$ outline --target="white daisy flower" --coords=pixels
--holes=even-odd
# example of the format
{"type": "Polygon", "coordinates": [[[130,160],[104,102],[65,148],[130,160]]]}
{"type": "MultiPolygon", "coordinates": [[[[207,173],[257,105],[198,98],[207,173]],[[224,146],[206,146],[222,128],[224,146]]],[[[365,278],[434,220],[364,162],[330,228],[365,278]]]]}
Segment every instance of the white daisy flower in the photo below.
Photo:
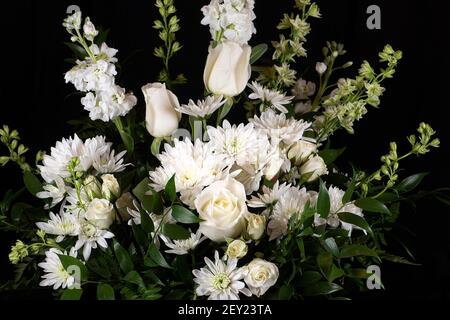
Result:
{"type": "Polygon", "coordinates": [[[166,246],[170,248],[169,250],[165,250],[166,253],[170,253],[178,255],[188,254],[190,250],[194,250],[197,246],[199,244],[207,238],[201,234],[200,229],[195,233],[191,233],[190,238],[182,240],[172,240],[165,236],[161,234],[160,237],[164,242],[166,246]]]}
{"type": "Polygon", "coordinates": [[[280,198],[284,194],[291,188],[291,184],[284,183],[280,185],[278,179],[273,186],[272,189],[266,186],[262,186],[262,193],[258,193],[258,196],[253,196],[248,202],[248,206],[254,208],[267,207],[275,204],[280,198]]]}
{"type": "Polygon", "coordinates": [[[89,222],[85,222],[81,224],[79,237],[75,245],[75,250],[79,250],[79,249],[83,248],[83,255],[85,262],[89,259],[92,249],[96,249],[98,245],[101,247],[106,249],[108,246],[106,239],[114,238],[114,234],[109,231],[99,229],[92,224],[88,223],[89,222]]]}
{"type": "MultiPolygon", "coordinates": [[[[39,285],[42,286],[53,286],[54,291],[60,288],[64,289],[72,287],[75,282],[75,277],[68,272],[64,267],[58,255],[67,255],[67,253],[54,248],[51,248],[45,252],[46,257],[44,261],[37,265],[43,269],[45,273],[42,277],[43,279],[39,285]]],[[[74,248],[71,248],[69,256],[74,257],[78,256],[74,248]]]]}
{"type": "Polygon", "coordinates": [[[48,209],[53,207],[57,204],[61,202],[64,198],[67,189],[65,183],[62,178],[58,177],[55,180],[56,186],[49,184],[44,185],[43,188],[44,191],[38,192],[35,196],[42,199],[52,198],[52,201],[50,205],[46,204],[44,209],[48,209]]]}
{"type": "Polygon", "coordinates": [[[248,121],[253,124],[255,128],[260,129],[270,137],[272,143],[275,144],[283,143],[285,147],[289,147],[294,143],[302,139],[304,132],[310,128],[311,123],[301,120],[297,120],[293,118],[287,118],[285,114],[276,114],[273,110],[269,109],[262,113],[260,117],[256,116],[248,121]]]}
{"type": "MultiPolygon", "coordinates": [[[[345,193],[346,192],[336,187],[330,186],[328,190],[329,195],[330,199],[330,211],[329,215],[327,219],[321,218],[320,215],[316,214],[314,220],[315,225],[317,226],[326,224],[332,228],[336,228],[340,225],[342,229],[347,230],[350,237],[353,229],[361,229],[354,225],[345,222],[340,220],[337,213],[344,212],[348,212],[363,217],[362,209],[358,207],[352,203],[343,204],[342,199],[345,193]]],[[[316,197],[315,202],[317,199],[317,195],[316,197]]]]}
{"type": "Polygon", "coordinates": [[[50,219],[48,222],[40,222],[36,223],[37,227],[45,232],[46,234],[57,235],[56,242],[62,242],[66,236],[77,236],[79,233],[80,226],[78,218],[73,214],[67,212],[61,211],[60,214],[49,213],[50,219]]]}
{"type": "Polygon", "coordinates": [[[181,193],[180,200],[191,208],[193,208],[196,195],[205,187],[216,181],[221,179],[228,175],[230,163],[224,155],[213,153],[212,145],[204,143],[197,139],[194,145],[187,137],[184,141],[178,140],[174,140],[174,146],[165,143],[163,152],[157,156],[162,165],[149,173],[151,181],[151,186],[157,191],[163,190],[171,177],[175,174],[175,179],[176,191],[181,193]]]}
{"type": "Polygon", "coordinates": [[[226,262],[219,258],[219,253],[215,250],[215,262],[211,261],[209,258],[205,257],[205,262],[207,266],[198,270],[198,269],[193,270],[192,272],[195,277],[193,281],[199,285],[196,289],[196,294],[199,296],[208,296],[208,300],[239,300],[239,292],[247,296],[251,296],[251,293],[249,289],[245,287],[245,283],[241,280],[247,275],[248,270],[244,268],[237,268],[237,259],[228,259],[226,262]]]}
{"type": "Polygon", "coordinates": [[[283,94],[278,91],[271,90],[264,87],[255,81],[247,86],[254,91],[249,96],[250,99],[255,100],[260,100],[265,106],[277,109],[278,110],[283,113],[287,113],[288,111],[284,105],[291,103],[293,96],[287,96],[283,94]]]}
{"type": "Polygon", "coordinates": [[[186,114],[192,116],[196,117],[203,118],[214,113],[218,109],[226,103],[226,99],[224,99],[222,95],[218,96],[210,95],[203,100],[199,100],[195,104],[193,100],[189,100],[189,102],[187,105],[183,104],[175,108],[178,112],[186,114]]]}
{"type": "Polygon", "coordinates": [[[270,218],[267,228],[268,233],[270,237],[269,240],[277,239],[287,234],[289,221],[294,215],[298,220],[299,219],[304,210],[306,203],[311,200],[311,196],[305,188],[299,189],[295,187],[290,187],[286,192],[282,194],[278,201],[273,208],[273,213],[270,218]]]}
{"type": "Polygon", "coordinates": [[[311,96],[315,94],[316,87],[315,83],[308,81],[308,82],[305,80],[300,78],[295,84],[295,85],[292,90],[292,95],[293,93],[295,97],[300,100],[304,100],[311,96]]]}

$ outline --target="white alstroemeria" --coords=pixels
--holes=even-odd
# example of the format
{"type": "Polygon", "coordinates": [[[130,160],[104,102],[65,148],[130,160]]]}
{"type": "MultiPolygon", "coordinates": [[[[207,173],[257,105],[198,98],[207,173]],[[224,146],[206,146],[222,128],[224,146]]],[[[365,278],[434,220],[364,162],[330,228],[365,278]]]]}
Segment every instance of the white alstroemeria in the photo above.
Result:
{"type": "Polygon", "coordinates": [[[169,250],[165,250],[165,252],[177,255],[184,255],[189,253],[189,251],[194,250],[197,246],[199,244],[207,238],[201,234],[200,229],[195,233],[191,233],[191,235],[188,239],[182,240],[173,240],[161,234],[160,237],[164,242],[166,246],[170,248],[169,250]]]}
{"type": "Polygon", "coordinates": [[[62,242],[66,236],[78,236],[80,228],[79,220],[76,215],[68,212],[61,210],[60,214],[49,213],[50,219],[48,222],[40,222],[36,223],[37,227],[42,230],[47,234],[53,235],[57,235],[56,242],[62,242]]]}
{"type": "Polygon", "coordinates": [[[82,14],[81,11],[78,10],[73,13],[73,14],[68,16],[63,22],[63,26],[69,31],[74,30],[79,30],[81,27],[82,14]]]}
{"type": "Polygon", "coordinates": [[[55,180],[56,186],[51,184],[47,184],[43,186],[43,191],[37,193],[36,196],[37,197],[41,199],[46,199],[51,198],[52,200],[51,204],[46,204],[44,208],[47,209],[52,208],[63,200],[67,190],[65,183],[62,178],[58,177],[55,180]]]}
{"type": "Polygon", "coordinates": [[[285,114],[276,114],[273,110],[269,109],[261,113],[260,117],[256,116],[248,121],[253,124],[255,128],[259,129],[266,133],[268,137],[270,137],[272,143],[275,144],[283,143],[283,147],[288,147],[302,138],[305,131],[309,129],[311,125],[311,123],[301,120],[297,120],[293,118],[287,118],[285,114]]]}
{"type": "Polygon", "coordinates": [[[292,90],[292,94],[298,99],[300,100],[304,100],[311,96],[315,93],[316,87],[315,83],[308,81],[308,82],[305,80],[300,78],[295,84],[295,85],[292,90]]]}
{"type": "Polygon", "coordinates": [[[256,100],[260,100],[267,107],[273,108],[283,113],[287,113],[288,111],[284,105],[291,103],[294,96],[287,96],[283,94],[278,91],[268,89],[264,87],[255,81],[247,86],[254,91],[249,95],[249,99],[256,100]]]}
{"type": "Polygon", "coordinates": [[[175,108],[178,112],[189,115],[195,117],[204,118],[207,116],[212,114],[218,109],[226,103],[226,99],[221,95],[217,96],[211,95],[202,100],[198,100],[195,104],[193,100],[189,100],[189,103],[181,105],[175,108]]]}
{"type": "Polygon", "coordinates": [[[85,20],[83,27],[84,36],[87,40],[92,41],[93,41],[95,37],[99,34],[99,32],[95,27],[95,26],[91,21],[89,17],[86,17],[85,20]]]}
{"type": "Polygon", "coordinates": [[[332,228],[336,228],[340,225],[343,229],[348,231],[348,235],[351,236],[352,230],[355,229],[361,229],[354,225],[340,220],[337,213],[344,212],[349,212],[361,217],[363,217],[362,209],[358,207],[352,203],[343,204],[342,199],[345,193],[346,192],[336,187],[330,186],[328,190],[329,195],[330,199],[330,211],[329,215],[327,219],[321,218],[320,215],[316,214],[314,220],[315,225],[321,225],[326,224],[332,228]]]}
{"type": "Polygon", "coordinates": [[[205,187],[216,181],[221,179],[228,175],[230,163],[224,155],[214,153],[211,144],[207,144],[197,139],[194,144],[186,137],[183,141],[179,140],[174,140],[174,146],[165,143],[163,152],[157,156],[162,165],[149,173],[152,182],[151,186],[157,191],[163,190],[171,177],[175,174],[175,179],[176,191],[181,193],[181,201],[193,209],[193,203],[197,194],[205,187]]]}
{"type": "Polygon", "coordinates": [[[81,103],[86,111],[89,111],[89,117],[93,120],[101,120],[105,122],[111,121],[120,116],[124,116],[137,104],[137,99],[133,94],[125,92],[125,89],[117,85],[114,85],[105,90],[98,91],[94,93],[92,92],[87,93],[86,96],[81,99],[81,103]]]}
{"type": "Polygon", "coordinates": [[[290,187],[286,192],[282,194],[278,202],[274,206],[272,215],[267,226],[267,230],[271,240],[277,239],[287,234],[289,221],[294,216],[299,219],[308,201],[311,201],[311,196],[305,188],[299,189],[295,187],[290,187]]]}
{"type": "Polygon", "coordinates": [[[253,195],[251,199],[248,202],[248,206],[255,208],[267,207],[275,204],[280,198],[284,194],[291,188],[291,184],[284,183],[280,185],[279,181],[277,180],[272,188],[265,186],[262,187],[262,193],[260,193],[256,196],[253,195]]]}
{"type": "Polygon", "coordinates": [[[211,34],[214,40],[219,41],[221,40],[216,38],[218,34],[222,34],[223,38],[243,44],[247,43],[250,39],[253,33],[256,33],[253,21],[256,17],[253,11],[254,5],[254,0],[212,0],[210,4],[205,6],[201,9],[204,15],[201,24],[205,25],[209,25],[211,34]]]}
{"type": "Polygon", "coordinates": [[[114,238],[114,234],[110,231],[99,229],[92,224],[87,222],[84,222],[81,224],[79,237],[75,245],[75,250],[79,250],[79,249],[83,248],[83,257],[86,262],[89,259],[92,249],[95,249],[99,246],[106,249],[108,246],[106,239],[114,238]]]}
{"type": "Polygon", "coordinates": [[[76,257],[77,253],[73,247],[72,247],[69,253],[61,251],[55,248],[51,248],[45,252],[46,257],[44,261],[38,264],[39,267],[42,268],[45,273],[42,277],[44,279],[38,284],[41,286],[53,286],[54,291],[60,288],[64,289],[69,288],[75,284],[76,279],[73,273],[69,273],[64,267],[58,255],[67,255],[72,257],[76,257]]]}
{"type": "Polygon", "coordinates": [[[211,261],[209,258],[205,257],[206,267],[193,270],[192,272],[195,277],[194,282],[198,284],[196,291],[197,296],[208,296],[208,300],[239,300],[239,294],[241,293],[247,296],[251,296],[251,293],[249,289],[245,287],[245,283],[241,280],[247,275],[248,270],[244,268],[237,268],[237,259],[227,259],[226,262],[219,258],[219,253],[215,250],[215,262],[211,261]]]}

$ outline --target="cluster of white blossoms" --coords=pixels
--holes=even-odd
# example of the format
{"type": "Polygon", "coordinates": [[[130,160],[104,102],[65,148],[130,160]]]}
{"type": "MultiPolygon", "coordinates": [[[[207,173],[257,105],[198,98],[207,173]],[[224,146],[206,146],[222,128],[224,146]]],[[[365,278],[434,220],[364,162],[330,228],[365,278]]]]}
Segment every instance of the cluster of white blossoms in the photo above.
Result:
{"type": "Polygon", "coordinates": [[[202,10],[204,17],[201,22],[204,25],[209,25],[211,35],[214,40],[219,42],[223,38],[241,44],[245,44],[249,41],[251,37],[256,31],[253,21],[256,17],[253,11],[254,7],[254,0],[212,0],[210,4],[203,7],[202,10]]]}
{"type": "Polygon", "coordinates": [[[115,56],[118,50],[108,47],[106,43],[96,44],[94,41],[98,33],[94,25],[87,16],[83,26],[81,26],[81,12],[78,11],[73,14],[64,20],[63,24],[68,32],[72,35],[71,40],[80,44],[87,55],[84,60],[77,60],[75,66],[65,74],[65,81],[73,84],[78,91],[87,93],[80,101],[85,110],[89,111],[89,115],[92,120],[101,120],[105,122],[111,121],[120,116],[124,116],[136,105],[137,101],[136,97],[131,93],[126,93],[126,90],[115,83],[115,77],[117,73],[115,65],[117,59],[115,56]]]}

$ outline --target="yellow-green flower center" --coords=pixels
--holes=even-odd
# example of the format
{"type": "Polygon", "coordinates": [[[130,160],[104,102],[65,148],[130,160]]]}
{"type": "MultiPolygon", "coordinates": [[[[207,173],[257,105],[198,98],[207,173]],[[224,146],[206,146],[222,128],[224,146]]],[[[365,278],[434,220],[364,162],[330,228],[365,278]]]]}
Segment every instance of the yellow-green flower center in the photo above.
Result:
{"type": "Polygon", "coordinates": [[[218,290],[223,290],[227,288],[230,285],[231,281],[229,277],[224,273],[220,273],[216,275],[215,275],[213,279],[213,287],[218,290]]]}

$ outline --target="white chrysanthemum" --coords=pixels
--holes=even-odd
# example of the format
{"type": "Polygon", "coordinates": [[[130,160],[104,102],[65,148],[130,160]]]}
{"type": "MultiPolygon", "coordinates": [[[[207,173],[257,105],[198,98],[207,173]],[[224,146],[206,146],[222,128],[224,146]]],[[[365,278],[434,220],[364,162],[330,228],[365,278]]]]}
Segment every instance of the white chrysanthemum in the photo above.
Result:
{"type": "Polygon", "coordinates": [[[196,195],[205,187],[209,185],[215,181],[220,180],[227,175],[230,163],[224,155],[214,153],[211,145],[198,140],[194,144],[187,138],[184,140],[174,140],[174,146],[165,143],[163,152],[157,156],[162,165],[149,173],[152,182],[151,186],[157,191],[163,190],[171,177],[175,174],[175,179],[176,191],[181,193],[180,199],[187,205],[193,208],[196,195]]]}
{"type": "Polygon", "coordinates": [[[83,248],[83,255],[85,262],[89,259],[92,249],[96,249],[98,245],[101,247],[106,249],[108,246],[106,239],[114,238],[114,234],[111,232],[106,230],[102,230],[87,222],[81,224],[79,236],[74,248],[77,250],[83,248]]]}
{"type": "Polygon", "coordinates": [[[208,296],[208,300],[239,300],[239,293],[242,293],[247,296],[251,296],[251,293],[249,289],[245,287],[245,283],[241,280],[245,277],[248,272],[248,270],[244,268],[237,268],[237,259],[229,259],[225,262],[219,258],[219,253],[215,250],[215,262],[211,261],[209,258],[205,257],[205,262],[207,266],[199,270],[197,269],[193,270],[192,272],[195,277],[193,281],[199,285],[196,289],[196,294],[199,296],[208,296]]]}
{"type": "Polygon", "coordinates": [[[48,222],[40,222],[36,223],[37,227],[45,232],[46,234],[57,235],[56,242],[62,242],[66,236],[77,236],[79,233],[80,226],[78,218],[73,214],[67,212],[61,211],[60,214],[49,213],[50,219],[48,222]]]}
{"type": "Polygon", "coordinates": [[[268,89],[264,87],[255,81],[248,85],[254,92],[249,95],[249,99],[256,100],[260,100],[265,106],[276,109],[283,113],[287,113],[288,111],[284,105],[291,103],[293,96],[287,96],[277,91],[268,89]]]}
{"type": "Polygon", "coordinates": [[[273,213],[270,218],[267,228],[270,238],[269,240],[277,239],[287,234],[289,221],[294,216],[299,219],[303,211],[307,202],[311,200],[310,194],[306,190],[305,188],[299,189],[295,187],[290,187],[286,192],[282,194],[278,201],[273,208],[273,213]]]}
{"type": "Polygon", "coordinates": [[[43,191],[37,193],[36,196],[37,197],[41,199],[47,199],[51,197],[52,201],[50,205],[46,204],[45,207],[47,209],[54,207],[55,205],[59,203],[63,200],[67,190],[65,183],[62,178],[58,177],[55,180],[56,186],[51,184],[47,184],[43,186],[43,191]]]}
{"type": "Polygon", "coordinates": [[[199,100],[195,104],[193,100],[189,100],[189,102],[187,105],[183,104],[175,108],[178,112],[186,114],[191,116],[203,118],[214,113],[219,108],[226,103],[226,99],[224,99],[222,95],[218,96],[211,95],[203,100],[199,100]]]}
{"type": "Polygon", "coordinates": [[[300,100],[304,100],[311,96],[315,93],[316,87],[315,83],[311,82],[305,80],[300,78],[296,83],[292,90],[292,95],[293,93],[295,97],[300,100]]]}
{"type": "Polygon", "coordinates": [[[291,188],[291,184],[284,183],[280,185],[278,179],[274,184],[272,189],[266,186],[262,186],[262,193],[260,193],[256,196],[252,196],[251,200],[248,201],[248,206],[254,208],[267,207],[275,204],[281,197],[284,194],[291,188]]]}
{"type": "Polygon", "coordinates": [[[88,139],[84,142],[75,134],[74,138],[63,139],[62,141],[58,141],[55,146],[51,148],[51,155],[44,155],[43,165],[38,166],[42,177],[47,183],[51,183],[58,178],[64,179],[70,177],[70,173],[67,167],[70,161],[74,158],[80,159],[80,167],[76,169],[87,172],[92,166],[97,172],[104,173],[111,173],[123,171],[125,168],[122,158],[125,152],[115,155],[115,151],[111,149],[112,144],[105,141],[105,137],[101,136],[97,136],[93,138],[88,139]]]}
{"type": "Polygon", "coordinates": [[[205,25],[209,25],[212,37],[216,40],[217,34],[222,34],[225,39],[240,43],[241,44],[246,44],[250,39],[253,33],[256,33],[253,21],[256,17],[253,11],[254,5],[254,0],[212,0],[210,4],[205,6],[201,9],[204,15],[201,24],[205,25]]]}
{"type": "MultiPolygon", "coordinates": [[[[67,255],[67,253],[54,248],[51,248],[45,252],[46,257],[44,261],[37,265],[43,269],[45,273],[42,277],[43,279],[39,285],[42,286],[53,286],[53,289],[56,290],[60,288],[64,289],[69,288],[75,283],[75,278],[64,267],[58,255],[67,255]]],[[[78,256],[74,248],[71,248],[69,256],[74,257],[78,256]]]]}
{"type": "Polygon", "coordinates": [[[353,229],[361,229],[354,225],[345,222],[340,220],[337,213],[344,212],[348,212],[363,217],[362,209],[358,207],[352,203],[343,204],[342,201],[345,191],[342,190],[336,187],[330,186],[328,190],[330,201],[330,211],[329,215],[327,219],[321,218],[320,215],[316,214],[314,219],[315,225],[321,225],[326,224],[333,228],[337,228],[340,224],[343,230],[347,230],[350,237],[353,229]]]}
{"type": "Polygon", "coordinates": [[[126,93],[124,89],[117,85],[114,85],[105,90],[98,91],[94,93],[90,92],[86,94],[86,96],[81,99],[81,103],[86,111],[89,111],[89,117],[93,120],[101,120],[105,122],[111,121],[120,116],[124,116],[137,104],[137,99],[132,93],[126,93]]]}
{"type": "Polygon", "coordinates": [[[305,131],[311,127],[311,123],[301,120],[297,120],[293,118],[287,118],[285,114],[276,114],[271,108],[262,113],[260,117],[255,116],[253,119],[249,119],[249,122],[253,124],[257,128],[263,130],[270,138],[273,144],[283,143],[287,147],[301,139],[305,131]]]}
{"type": "Polygon", "coordinates": [[[66,212],[69,212],[76,215],[80,220],[84,215],[85,209],[89,205],[90,199],[84,188],[80,188],[78,193],[75,188],[69,187],[67,190],[67,194],[65,200],[62,204],[61,208],[66,212]]]}
{"type": "Polygon", "coordinates": [[[207,238],[201,234],[200,229],[195,233],[191,233],[191,235],[188,239],[182,240],[172,240],[165,236],[161,234],[160,237],[164,242],[166,246],[170,248],[169,250],[165,250],[166,253],[170,253],[178,255],[183,255],[187,254],[192,250],[196,248],[198,244],[199,244],[207,238]]]}

